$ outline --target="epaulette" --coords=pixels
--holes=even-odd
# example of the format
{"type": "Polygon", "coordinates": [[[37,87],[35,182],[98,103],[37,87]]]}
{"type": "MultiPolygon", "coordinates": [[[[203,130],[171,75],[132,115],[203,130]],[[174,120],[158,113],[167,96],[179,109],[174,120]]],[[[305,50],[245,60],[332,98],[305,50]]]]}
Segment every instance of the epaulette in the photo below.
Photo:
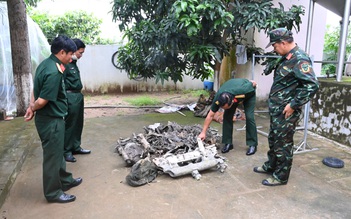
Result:
{"type": "Polygon", "coordinates": [[[245,98],[245,94],[240,94],[242,95],[236,95],[235,98],[240,99],[241,98],[245,98]]]}
{"type": "Polygon", "coordinates": [[[59,72],[63,74],[65,69],[64,65],[62,63],[61,65],[57,63],[56,62],[57,69],[58,67],[59,72]]]}

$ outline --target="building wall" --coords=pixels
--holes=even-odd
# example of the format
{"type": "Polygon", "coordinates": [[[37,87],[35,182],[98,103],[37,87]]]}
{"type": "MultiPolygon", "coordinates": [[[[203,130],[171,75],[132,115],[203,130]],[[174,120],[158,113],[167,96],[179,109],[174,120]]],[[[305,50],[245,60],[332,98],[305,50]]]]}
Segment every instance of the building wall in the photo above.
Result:
{"type": "MultiPolygon", "coordinates": [[[[257,94],[257,100],[258,104],[262,105],[266,104],[271,85],[273,81],[273,74],[267,75],[262,75],[264,69],[264,65],[256,64],[253,69],[252,62],[249,62],[244,65],[237,65],[236,73],[237,73],[236,77],[244,77],[250,79],[254,79],[258,83],[257,94]]],[[[310,49],[310,55],[313,60],[321,61],[323,56],[324,37],[326,29],[326,20],[327,10],[317,4],[315,4],[312,29],[310,49]]],[[[309,7],[309,0],[286,0],[282,1],[276,0],[274,2],[277,7],[279,7],[278,2],[283,2],[285,10],[288,10],[293,5],[303,5],[305,9],[305,14],[302,18],[302,23],[300,26],[300,31],[297,33],[293,28],[294,39],[298,46],[306,51],[306,45],[307,39],[306,39],[308,23],[309,7]]],[[[254,32],[254,41],[256,46],[263,48],[265,48],[269,41],[267,34],[261,31],[262,32],[254,32]]],[[[321,64],[314,64],[314,69],[318,77],[321,73],[321,64]]],[[[273,50],[273,47],[270,47],[264,50],[265,52],[269,52],[273,50]]]]}
{"type": "Polygon", "coordinates": [[[332,81],[325,79],[320,79],[320,88],[319,90],[311,102],[310,118],[308,126],[309,130],[310,130],[327,138],[349,146],[351,146],[351,98],[350,100],[351,92],[351,88],[350,84],[332,81]]]}
{"type": "Polygon", "coordinates": [[[81,77],[84,88],[83,87],[84,92],[95,93],[113,93],[136,92],[141,92],[145,91],[152,92],[166,90],[198,89],[202,89],[204,87],[202,81],[198,79],[193,79],[190,77],[186,76],[183,82],[175,83],[171,81],[166,82],[162,85],[160,82],[156,84],[155,79],[149,79],[146,81],[139,81],[131,80],[127,77],[127,73],[114,67],[112,63],[112,56],[118,49],[118,45],[88,45],[82,58],[77,62],[81,72],[81,77]]]}

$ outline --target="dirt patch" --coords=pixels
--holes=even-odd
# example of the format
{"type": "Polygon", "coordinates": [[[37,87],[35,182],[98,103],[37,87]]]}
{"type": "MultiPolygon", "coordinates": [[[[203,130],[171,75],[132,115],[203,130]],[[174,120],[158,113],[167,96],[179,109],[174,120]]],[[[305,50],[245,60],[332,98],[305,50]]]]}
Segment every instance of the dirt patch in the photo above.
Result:
{"type": "Polygon", "coordinates": [[[101,95],[95,96],[85,95],[85,108],[84,112],[85,118],[107,117],[109,116],[126,115],[124,114],[133,115],[153,112],[157,109],[167,105],[165,103],[171,104],[184,105],[196,103],[199,97],[195,97],[190,94],[179,93],[159,92],[155,93],[149,92],[143,93],[125,94],[105,95],[101,95]],[[126,99],[139,97],[137,96],[147,96],[162,101],[162,104],[155,106],[147,106],[137,107],[132,105],[126,101],[126,99]]]}

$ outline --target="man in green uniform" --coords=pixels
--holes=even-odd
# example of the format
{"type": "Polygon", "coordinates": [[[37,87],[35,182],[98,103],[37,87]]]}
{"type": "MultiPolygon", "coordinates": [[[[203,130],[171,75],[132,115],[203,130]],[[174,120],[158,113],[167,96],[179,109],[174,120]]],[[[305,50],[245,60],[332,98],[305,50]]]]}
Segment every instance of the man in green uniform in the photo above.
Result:
{"type": "Polygon", "coordinates": [[[48,202],[66,203],[74,201],[77,197],[63,192],[81,184],[82,178],[74,179],[71,173],[66,171],[66,163],[63,156],[64,148],[64,141],[65,125],[64,118],[67,114],[67,98],[63,79],[64,65],[68,63],[76,49],[74,42],[70,38],[61,35],[54,39],[51,46],[51,55],[40,64],[37,68],[34,80],[34,90],[29,108],[27,110],[25,117],[27,121],[32,120],[35,111],[35,125],[42,143],[43,153],[43,178],[44,194],[48,202]]]}
{"type": "Polygon", "coordinates": [[[225,111],[223,116],[222,137],[222,142],[224,145],[222,149],[222,153],[226,153],[233,149],[233,117],[237,107],[239,103],[243,102],[246,119],[246,143],[249,148],[246,153],[246,155],[251,155],[255,153],[257,149],[258,142],[257,137],[257,130],[254,116],[254,112],[256,100],[256,82],[245,79],[238,78],[236,79],[231,79],[224,83],[220,88],[216,94],[212,103],[211,109],[205,119],[202,131],[198,137],[203,141],[206,137],[206,132],[212,121],[216,112],[222,107],[225,111]]]}
{"type": "Polygon", "coordinates": [[[282,56],[278,61],[275,67],[274,74],[274,79],[269,96],[270,129],[268,139],[269,146],[268,157],[268,161],[265,162],[262,167],[255,167],[254,171],[260,173],[265,173],[272,174],[272,176],[262,181],[262,185],[273,186],[287,184],[289,177],[293,159],[293,136],[295,132],[295,128],[301,114],[301,107],[312,98],[318,89],[319,85],[312,67],[311,61],[308,55],[295,44],[291,31],[284,28],[279,28],[269,32],[270,42],[266,47],[273,46],[275,52],[282,56]]]}
{"type": "Polygon", "coordinates": [[[81,92],[82,86],[79,69],[77,65],[77,60],[81,58],[85,50],[85,44],[79,39],[72,39],[77,47],[77,51],[72,55],[72,61],[65,66],[64,77],[66,91],[67,95],[68,109],[68,113],[65,118],[65,136],[64,155],[66,162],[76,162],[76,158],[72,154],[90,154],[92,151],[81,148],[81,137],[83,128],[84,116],[84,97],[81,92]]]}

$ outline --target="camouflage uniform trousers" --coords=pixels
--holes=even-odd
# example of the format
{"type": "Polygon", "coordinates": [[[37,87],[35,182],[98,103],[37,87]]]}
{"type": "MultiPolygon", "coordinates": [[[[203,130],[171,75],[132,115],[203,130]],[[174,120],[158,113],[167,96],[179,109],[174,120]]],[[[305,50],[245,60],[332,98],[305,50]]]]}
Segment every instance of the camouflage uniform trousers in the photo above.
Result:
{"type": "Polygon", "coordinates": [[[268,172],[271,172],[274,178],[280,182],[285,183],[287,182],[289,177],[293,159],[293,146],[294,148],[293,136],[295,132],[296,125],[301,115],[301,111],[295,110],[293,114],[285,120],[285,115],[281,113],[278,115],[270,117],[270,131],[268,136],[269,150],[267,153],[268,157],[268,161],[263,164],[262,168],[268,172]]]}

